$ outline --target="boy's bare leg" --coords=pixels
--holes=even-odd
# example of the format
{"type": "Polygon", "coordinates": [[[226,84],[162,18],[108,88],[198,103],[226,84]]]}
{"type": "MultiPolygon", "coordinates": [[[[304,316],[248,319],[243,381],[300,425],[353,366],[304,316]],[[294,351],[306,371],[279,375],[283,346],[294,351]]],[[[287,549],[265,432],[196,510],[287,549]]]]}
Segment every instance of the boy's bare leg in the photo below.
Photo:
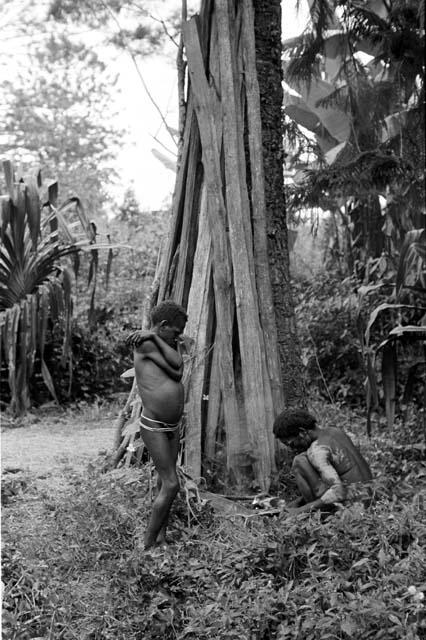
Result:
{"type": "MultiPolygon", "coordinates": [[[[172,434],[172,438],[168,439],[172,457],[174,462],[176,468],[176,464],[178,455],[180,440],[180,435],[179,430],[172,434]]],[[[164,522],[157,536],[156,543],[159,544],[163,544],[167,542],[166,537],[166,532],[168,521],[168,515],[167,518],[164,522]]],[[[162,483],[160,475],[158,473],[157,478],[157,487],[158,493],[160,492],[162,483]]]]}
{"type": "Polygon", "coordinates": [[[147,447],[153,461],[161,482],[161,488],[153,503],[151,517],[144,538],[144,547],[148,548],[155,544],[158,535],[162,528],[167,522],[168,517],[172,503],[179,489],[179,484],[176,471],[176,460],[170,444],[171,440],[167,439],[167,433],[151,432],[142,428],[141,432],[144,443],[147,447]]]}

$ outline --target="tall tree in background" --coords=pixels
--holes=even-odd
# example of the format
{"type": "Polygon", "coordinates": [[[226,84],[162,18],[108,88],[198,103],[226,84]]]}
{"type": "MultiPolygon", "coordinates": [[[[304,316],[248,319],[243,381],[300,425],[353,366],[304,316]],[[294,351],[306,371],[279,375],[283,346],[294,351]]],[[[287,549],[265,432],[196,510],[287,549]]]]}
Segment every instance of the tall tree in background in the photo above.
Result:
{"type": "Polygon", "coordinates": [[[283,94],[282,85],[281,4],[280,0],[271,0],[267,2],[254,0],[255,22],[256,60],[260,92],[264,171],[265,175],[265,189],[269,262],[276,319],[282,380],[286,403],[304,405],[304,396],[302,369],[295,320],[290,278],[287,223],[283,173],[284,160],[283,139],[283,94]]]}
{"type": "MultiPolygon", "coordinates": [[[[272,13],[266,12],[259,21],[257,35],[252,3],[233,0],[202,0],[199,16],[183,21],[183,40],[188,69],[186,91],[186,117],[183,129],[181,161],[178,168],[170,229],[145,314],[147,323],[149,307],[169,297],[184,305],[188,314],[187,332],[195,340],[186,362],[187,393],[184,455],[185,463],[195,478],[205,476],[211,464],[224,466],[232,482],[240,486],[258,486],[267,491],[275,468],[275,449],[272,427],[275,416],[288,404],[302,403],[302,369],[296,348],[296,336],[290,285],[283,187],[281,107],[281,26],[280,3],[274,3],[272,13]],[[259,74],[271,77],[271,86],[264,84],[259,92],[259,74]],[[256,53],[256,34],[263,44],[256,53]],[[268,246],[268,235],[277,241],[268,246]],[[278,349],[277,322],[281,339],[278,349]],[[257,57],[263,64],[256,68],[257,57]],[[265,173],[269,183],[265,189],[265,173]]],[[[130,451],[131,430],[119,423],[122,439],[118,452],[130,451]]]]}
{"type": "Polygon", "coordinates": [[[316,163],[311,164],[290,193],[292,209],[315,206],[330,210],[342,224],[347,241],[349,273],[357,262],[361,278],[367,261],[379,258],[383,250],[399,249],[408,230],[422,225],[422,210],[424,203],[425,124],[424,103],[424,17],[421,5],[414,0],[396,0],[390,4],[377,0],[369,0],[362,4],[337,0],[311,0],[312,25],[304,34],[287,43],[286,80],[300,95],[286,94],[286,112],[289,117],[315,134],[318,154],[316,163]],[[386,201],[385,221],[379,203],[379,195],[386,201]]]}
{"type": "Polygon", "coordinates": [[[155,16],[152,10],[152,3],[148,0],[137,3],[130,0],[60,0],[50,0],[47,9],[47,16],[53,18],[57,23],[86,25],[104,34],[105,43],[111,44],[119,48],[130,48],[133,55],[146,55],[156,50],[163,41],[165,36],[173,38],[176,34],[180,27],[179,10],[175,10],[168,19],[167,24],[160,18],[155,16]]]}
{"type": "Polygon", "coordinates": [[[108,200],[107,186],[113,182],[115,174],[112,164],[121,132],[111,122],[111,96],[114,89],[114,79],[108,76],[105,64],[97,55],[84,44],[73,42],[65,35],[57,36],[51,35],[43,44],[39,45],[32,55],[32,68],[22,66],[14,80],[4,80],[1,87],[5,104],[5,113],[0,123],[0,154],[6,156],[12,153],[16,161],[20,162],[24,170],[39,165],[45,178],[58,179],[63,197],[78,193],[83,200],[91,216],[100,209],[100,204],[108,200]]]}
{"type": "MultiPolygon", "coordinates": [[[[261,98],[261,112],[266,184],[265,189],[267,216],[268,249],[273,291],[274,307],[276,315],[282,379],[285,391],[286,402],[290,404],[301,404],[304,397],[297,335],[294,318],[294,308],[291,291],[283,176],[282,108],[281,17],[281,0],[266,2],[254,1],[257,65],[261,98]]],[[[147,29],[146,19],[149,15],[149,2],[138,5],[126,1],[118,4],[109,0],[88,2],[71,2],[67,0],[54,0],[50,5],[50,13],[58,21],[72,20],[95,26],[109,22],[118,32],[112,41],[118,46],[125,47],[136,57],[146,48],[157,46],[160,38],[158,29],[147,29]]],[[[175,37],[177,17],[172,15],[167,25],[160,23],[160,29],[167,30],[169,37],[175,37]]]]}

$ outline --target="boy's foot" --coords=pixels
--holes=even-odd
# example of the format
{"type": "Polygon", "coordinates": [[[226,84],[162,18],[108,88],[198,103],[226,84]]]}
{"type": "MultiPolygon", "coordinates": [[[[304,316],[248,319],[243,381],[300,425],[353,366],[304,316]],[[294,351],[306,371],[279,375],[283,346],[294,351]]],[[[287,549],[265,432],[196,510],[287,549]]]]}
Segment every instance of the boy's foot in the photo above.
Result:
{"type": "Polygon", "coordinates": [[[162,557],[168,548],[168,544],[165,539],[160,542],[157,542],[148,546],[146,544],[144,538],[144,533],[141,531],[136,531],[134,538],[134,547],[137,551],[142,553],[145,557],[150,558],[157,558],[162,557]]]}
{"type": "Polygon", "coordinates": [[[149,559],[160,559],[164,557],[165,551],[167,549],[157,546],[150,546],[150,547],[143,549],[143,554],[144,558],[149,559]]]}

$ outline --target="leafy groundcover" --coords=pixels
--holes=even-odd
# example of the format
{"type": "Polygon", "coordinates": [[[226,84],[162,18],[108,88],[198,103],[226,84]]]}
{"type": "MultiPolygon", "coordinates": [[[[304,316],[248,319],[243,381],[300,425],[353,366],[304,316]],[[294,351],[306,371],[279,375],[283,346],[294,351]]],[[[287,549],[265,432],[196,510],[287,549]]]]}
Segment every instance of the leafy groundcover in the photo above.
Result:
{"type": "Polygon", "coordinates": [[[260,517],[220,516],[207,504],[191,503],[190,510],[184,496],[180,496],[173,510],[170,547],[163,554],[143,554],[139,542],[150,508],[150,467],[102,473],[100,459],[82,473],[66,467],[61,477],[36,477],[29,474],[5,474],[3,481],[3,574],[4,590],[3,637],[15,640],[137,640],[224,639],[255,640],[397,639],[420,640],[426,637],[425,599],[422,592],[426,590],[426,521],[425,508],[426,468],[422,446],[409,446],[394,434],[373,437],[365,447],[377,478],[374,502],[368,506],[359,502],[328,517],[313,515],[260,517]]]}

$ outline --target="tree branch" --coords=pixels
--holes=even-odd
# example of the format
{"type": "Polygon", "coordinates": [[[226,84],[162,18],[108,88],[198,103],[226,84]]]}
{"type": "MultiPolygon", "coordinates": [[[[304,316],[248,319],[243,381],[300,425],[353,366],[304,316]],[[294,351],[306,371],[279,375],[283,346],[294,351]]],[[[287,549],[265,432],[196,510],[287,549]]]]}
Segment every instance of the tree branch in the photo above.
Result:
{"type": "Polygon", "coordinates": [[[102,5],[109,13],[111,17],[116,24],[120,35],[123,39],[123,43],[134,64],[135,68],[143,87],[151,102],[159,114],[162,121],[167,131],[172,139],[174,144],[177,146],[176,140],[160,108],[154,99],[146,83],[140,70],[135,56],[133,52],[126,41],[123,31],[119,22],[117,18],[112,11],[104,1],[105,0],[100,0],[102,5]]]}

